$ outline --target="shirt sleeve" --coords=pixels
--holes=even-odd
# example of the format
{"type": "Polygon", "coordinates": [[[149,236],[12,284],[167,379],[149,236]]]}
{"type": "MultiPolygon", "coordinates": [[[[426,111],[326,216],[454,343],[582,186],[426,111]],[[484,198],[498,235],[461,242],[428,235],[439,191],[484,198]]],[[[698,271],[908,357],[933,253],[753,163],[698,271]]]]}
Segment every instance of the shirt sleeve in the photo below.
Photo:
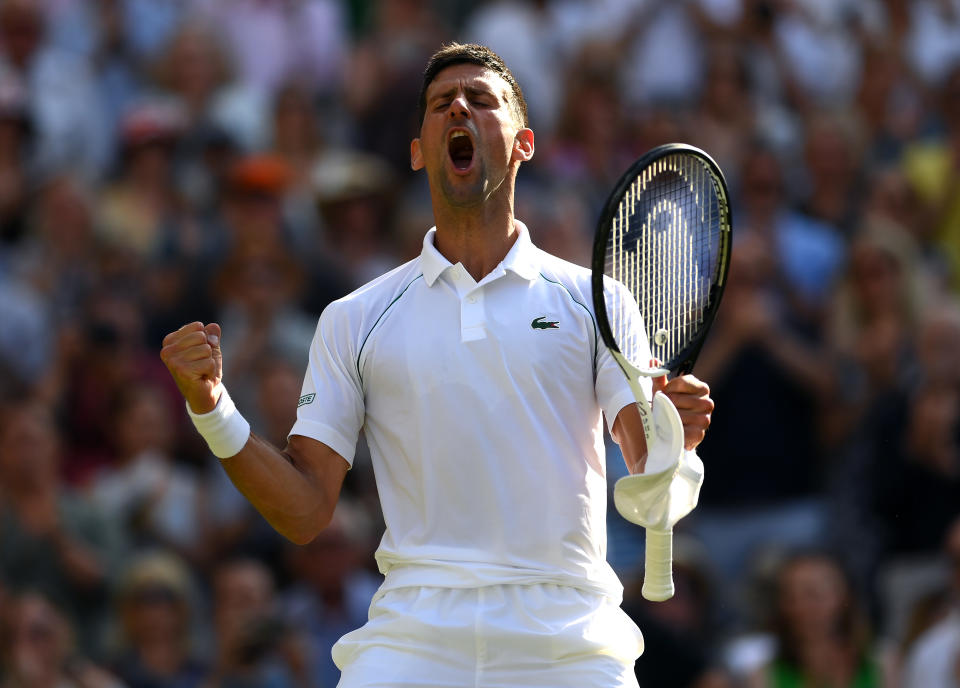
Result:
{"type": "MultiPolygon", "coordinates": [[[[636,399],[629,385],[626,374],[601,340],[598,344],[597,369],[595,388],[598,402],[605,415],[608,429],[611,429],[619,411],[630,403],[635,403],[636,399]]],[[[627,319],[619,331],[630,333],[630,336],[621,336],[618,344],[628,361],[645,366],[649,365],[651,354],[642,318],[635,300],[625,287],[609,278],[604,278],[606,303],[625,302],[624,307],[617,310],[627,319]]],[[[639,381],[648,401],[652,394],[652,380],[644,375],[639,381]]]]}
{"type": "Polygon", "coordinates": [[[298,405],[296,421],[289,434],[309,437],[325,444],[339,454],[352,466],[358,437],[364,421],[365,410],[362,386],[356,364],[356,330],[342,303],[335,302],[327,307],[322,314],[309,353],[309,359],[298,405]]]}

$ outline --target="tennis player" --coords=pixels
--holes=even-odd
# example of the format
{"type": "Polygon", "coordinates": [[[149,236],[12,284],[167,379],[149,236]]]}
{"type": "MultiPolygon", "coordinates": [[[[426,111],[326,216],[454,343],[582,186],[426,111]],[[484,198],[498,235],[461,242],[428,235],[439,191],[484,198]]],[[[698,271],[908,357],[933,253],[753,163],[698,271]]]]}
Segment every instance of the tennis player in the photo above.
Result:
{"type": "MultiPolygon", "coordinates": [[[[637,686],[632,667],[644,644],[638,628],[619,608],[623,588],[605,559],[606,485],[602,425],[604,415],[632,470],[642,470],[647,449],[638,410],[625,378],[598,338],[590,298],[590,272],[535,248],[524,225],[514,217],[514,183],[520,165],[535,154],[522,91],[501,58],[483,46],[454,44],[440,49],[427,64],[420,100],[421,134],[411,142],[411,166],[427,173],[436,223],[425,235],[421,255],[326,307],[311,348],[296,422],[282,452],[252,433],[223,386],[219,325],[191,323],[166,337],[161,355],[186,399],[191,418],[237,487],[278,531],[296,543],[309,542],[330,521],[361,428],[369,444],[387,528],[375,557],[385,579],[371,606],[367,625],[344,636],[332,650],[345,687],[495,686],[500,688],[637,686]]],[[[656,382],[681,413],[687,450],[701,442],[713,408],[707,385],[690,375],[656,382]]]]}

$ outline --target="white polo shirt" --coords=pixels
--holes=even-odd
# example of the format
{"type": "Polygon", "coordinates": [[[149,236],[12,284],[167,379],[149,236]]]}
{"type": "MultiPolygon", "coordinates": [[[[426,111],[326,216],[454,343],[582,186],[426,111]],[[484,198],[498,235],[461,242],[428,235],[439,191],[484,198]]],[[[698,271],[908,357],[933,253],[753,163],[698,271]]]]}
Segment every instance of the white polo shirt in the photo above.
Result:
{"type": "Polygon", "coordinates": [[[461,264],[452,265],[433,247],[435,228],[427,233],[420,256],[329,305],[322,314],[312,346],[296,423],[290,433],[322,441],[352,463],[359,431],[365,431],[387,526],[375,558],[385,577],[383,590],[406,586],[472,587],[508,583],[555,583],[598,592],[619,600],[623,589],[606,560],[607,496],[601,410],[612,423],[620,409],[634,400],[624,376],[598,336],[590,295],[591,271],[549,255],[532,244],[525,226],[517,221],[519,236],[503,261],[477,284],[461,264]]]}

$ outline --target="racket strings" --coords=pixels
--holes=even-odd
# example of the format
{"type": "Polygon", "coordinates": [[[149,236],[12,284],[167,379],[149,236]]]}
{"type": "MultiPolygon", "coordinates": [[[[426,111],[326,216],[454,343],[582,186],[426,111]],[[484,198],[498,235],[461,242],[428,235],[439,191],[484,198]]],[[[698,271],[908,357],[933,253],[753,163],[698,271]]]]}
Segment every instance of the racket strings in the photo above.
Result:
{"type": "Polygon", "coordinates": [[[642,171],[627,189],[614,216],[605,259],[605,273],[626,288],[616,290],[607,300],[609,322],[618,347],[631,363],[639,367],[646,367],[650,361],[641,359],[645,350],[640,329],[636,325],[636,312],[643,315],[645,332],[652,355],[668,367],[698,335],[710,306],[711,285],[720,262],[721,207],[714,179],[699,160],[685,155],[667,155],[642,171]]]}

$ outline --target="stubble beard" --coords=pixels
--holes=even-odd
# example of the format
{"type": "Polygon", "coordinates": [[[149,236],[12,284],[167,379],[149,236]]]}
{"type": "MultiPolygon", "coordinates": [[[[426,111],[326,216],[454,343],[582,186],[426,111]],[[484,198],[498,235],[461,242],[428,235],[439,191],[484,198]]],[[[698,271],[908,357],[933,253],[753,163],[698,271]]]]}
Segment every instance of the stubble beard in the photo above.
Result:
{"type": "Polygon", "coordinates": [[[489,195],[489,181],[487,177],[485,167],[480,160],[475,162],[476,167],[474,171],[475,179],[471,181],[454,175],[445,170],[441,176],[440,185],[444,198],[451,207],[458,208],[468,208],[481,206],[489,195]]]}

